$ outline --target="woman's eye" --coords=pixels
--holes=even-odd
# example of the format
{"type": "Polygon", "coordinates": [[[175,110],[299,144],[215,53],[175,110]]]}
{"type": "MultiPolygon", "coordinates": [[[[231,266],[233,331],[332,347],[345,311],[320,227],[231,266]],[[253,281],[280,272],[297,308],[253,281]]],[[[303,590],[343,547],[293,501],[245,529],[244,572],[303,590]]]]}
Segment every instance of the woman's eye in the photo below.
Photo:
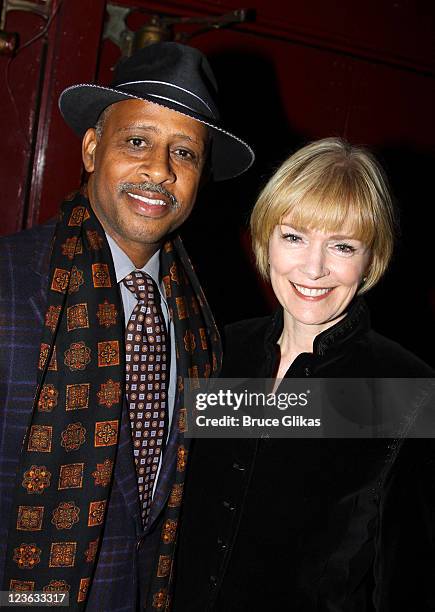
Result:
{"type": "Polygon", "coordinates": [[[340,253],[347,254],[351,254],[355,252],[356,248],[351,245],[344,243],[339,243],[341,244],[336,244],[335,247],[340,253]]]}
{"type": "Polygon", "coordinates": [[[293,243],[297,243],[301,241],[302,240],[301,237],[295,234],[289,233],[284,233],[283,235],[282,233],[282,238],[289,242],[293,243]]]}

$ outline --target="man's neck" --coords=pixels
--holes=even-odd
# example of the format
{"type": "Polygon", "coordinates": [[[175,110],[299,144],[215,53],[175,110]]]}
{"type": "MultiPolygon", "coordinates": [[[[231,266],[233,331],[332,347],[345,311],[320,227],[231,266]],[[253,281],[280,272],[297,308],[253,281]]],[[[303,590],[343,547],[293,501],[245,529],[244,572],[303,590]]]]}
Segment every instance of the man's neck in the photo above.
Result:
{"type": "Polygon", "coordinates": [[[151,276],[156,283],[159,284],[160,274],[160,251],[156,251],[152,257],[148,260],[144,266],[139,268],[109,234],[106,231],[106,236],[112,255],[117,281],[118,283],[135,269],[139,269],[142,270],[151,276]]]}
{"type": "Polygon", "coordinates": [[[120,237],[112,234],[110,234],[112,239],[116,242],[119,247],[130,259],[137,269],[142,269],[154,254],[159,250],[161,245],[157,244],[147,244],[127,242],[120,237]]]}

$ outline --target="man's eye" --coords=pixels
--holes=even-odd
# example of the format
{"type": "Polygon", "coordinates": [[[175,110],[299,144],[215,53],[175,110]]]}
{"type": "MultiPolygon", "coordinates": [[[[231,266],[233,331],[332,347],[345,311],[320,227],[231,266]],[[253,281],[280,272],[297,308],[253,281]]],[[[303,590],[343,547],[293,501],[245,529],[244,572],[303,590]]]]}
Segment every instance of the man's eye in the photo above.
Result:
{"type": "Polygon", "coordinates": [[[138,148],[144,146],[145,142],[142,138],[137,137],[133,137],[128,140],[129,143],[133,145],[133,147],[138,148]]]}
{"type": "Polygon", "coordinates": [[[174,151],[177,156],[187,160],[195,160],[196,156],[193,152],[183,148],[178,148],[174,151]]]}

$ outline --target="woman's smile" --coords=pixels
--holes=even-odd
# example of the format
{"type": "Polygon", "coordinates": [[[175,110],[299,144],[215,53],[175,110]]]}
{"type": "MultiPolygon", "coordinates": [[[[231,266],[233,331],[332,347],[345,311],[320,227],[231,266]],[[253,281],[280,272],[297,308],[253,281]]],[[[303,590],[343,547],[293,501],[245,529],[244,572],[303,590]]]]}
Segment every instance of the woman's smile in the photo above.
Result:
{"type": "Polygon", "coordinates": [[[310,287],[294,283],[290,280],[290,284],[293,288],[297,296],[303,299],[306,299],[310,301],[318,301],[327,297],[330,292],[335,288],[332,287],[326,288],[310,287]]]}

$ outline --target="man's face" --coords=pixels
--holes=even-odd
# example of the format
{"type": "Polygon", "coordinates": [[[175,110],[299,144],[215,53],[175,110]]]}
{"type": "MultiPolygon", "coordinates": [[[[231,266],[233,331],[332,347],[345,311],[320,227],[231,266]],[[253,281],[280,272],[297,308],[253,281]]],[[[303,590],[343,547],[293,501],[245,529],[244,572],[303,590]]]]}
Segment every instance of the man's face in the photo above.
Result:
{"type": "Polygon", "coordinates": [[[141,267],[160,246],[164,238],[183,223],[193,208],[206,155],[207,129],[203,124],[167,108],[144,101],[131,99],[114,104],[109,109],[100,139],[93,128],[87,131],[83,140],[83,159],[86,170],[90,173],[88,188],[89,198],[93,209],[105,230],[130,257],[135,264],[141,267]]]}

